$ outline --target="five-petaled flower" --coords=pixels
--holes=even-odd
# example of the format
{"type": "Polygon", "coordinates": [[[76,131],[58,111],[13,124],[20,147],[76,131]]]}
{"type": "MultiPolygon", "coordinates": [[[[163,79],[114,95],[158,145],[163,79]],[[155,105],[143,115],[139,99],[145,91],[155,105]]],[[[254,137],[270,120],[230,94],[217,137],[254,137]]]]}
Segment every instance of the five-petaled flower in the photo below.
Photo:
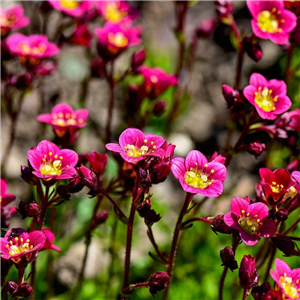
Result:
{"type": "Polygon", "coordinates": [[[249,10],[253,17],[251,23],[254,34],[258,37],[262,39],[269,39],[275,43],[280,45],[285,44],[289,41],[289,34],[295,27],[297,22],[297,18],[294,13],[290,11],[285,9],[284,5],[284,1],[259,1],[247,0],[247,5],[249,10]]]}
{"type": "Polygon", "coordinates": [[[200,151],[194,150],[189,152],[186,159],[177,157],[172,159],[172,164],[171,169],[174,175],[179,181],[184,191],[194,194],[200,193],[201,194],[208,197],[217,197],[221,195],[223,191],[223,182],[225,181],[227,173],[226,167],[222,163],[215,161],[208,161],[204,155],[200,151]]]}
{"type": "Polygon", "coordinates": [[[224,219],[225,223],[230,227],[239,231],[240,236],[244,243],[250,246],[254,245],[260,240],[260,236],[265,237],[269,237],[275,234],[277,227],[276,223],[272,220],[268,218],[269,214],[268,206],[263,203],[256,203],[250,204],[249,198],[244,199],[237,197],[232,199],[231,206],[231,211],[225,214],[224,219]]]}
{"type": "Polygon", "coordinates": [[[146,96],[152,99],[156,98],[158,96],[163,92],[169,87],[177,84],[178,83],[178,79],[175,75],[169,74],[168,75],[165,71],[158,67],[152,68],[145,66],[140,67],[140,71],[144,79],[143,87],[145,92],[146,96]]]}
{"type": "Polygon", "coordinates": [[[75,111],[67,104],[63,103],[55,106],[52,110],[50,114],[42,114],[37,117],[38,121],[48,124],[52,126],[54,131],[58,137],[63,137],[68,131],[71,137],[78,129],[84,127],[87,125],[86,120],[88,117],[88,109],[80,109],[75,111]]]}
{"type": "Polygon", "coordinates": [[[106,148],[111,151],[119,153],[124,160],[130,163],[134,163],[148,158],[154,156],[159,157],[164,155],[165,151],[161,148],[165,141],[163,137],[157,136],[153,134],[145,134],[141,131],[137,129],[133,128],[129,128],[122,132],[119,138],[119,144],[113,143],[106,144],[106,148]]]}
{"type": "Polygon", "coordinates": [[[24,11],[22,6],[15,6],[5,10],[1,8],[0,9],[0,20],[1,32],[1,36],[5,36],[12,30],[14,30],[22,28],[30,24],[30,19],[26,16],[24,16],[24,11]]]}
{"type": "Polygon", "coordinates": [[[72,150],[64,149],[61,150],[58,146],[51,142],[46,140],[40,142],[36,148],[28,151],[27,153],[28,159],[30,163],[34,170],[32,173],[38,177],[43,179],[47,181],[53,179],[68,179],[73,177],[76,173],[75,166],[78,161],[78,156],[76,152],[72,150]]]}
{"type": "Polygon", "coordinates": [[[140,28],[130,27],[126,27],[119,24],[115,24],[113,23],[107,22],[103,28],[96,28],[94,31],[98,38],[98,50],[103,59],[108,60],[116,58],[120,53],[129,47],[137,45],[141,43],[141,40],[139,36],[141,32],[140,28]]]}
{"type": "Polygon", "coordinates": [[[16,264],[27,264],[31,262],[36,259],[39,250],[41,250],[45,243],[46,237],[43,231],[37,230],[28,233],[21,228],[14,228],[9,230],[1,240],[1,258],[8,260],[12,260],[16,264]]]}
{"type": "Polygon", "coordinates": [[[284,81],[274,79],[267,81],[265,77],[257,73],[253,73],[250,78],[250,85],[244,88],[243,94],[251,104],[255,106],[257,112],[262,119],[266,119],[273,120],[277,118],[277,115],[281,114],[285,112],[290,108],[291,104],[291,100],[286,95],[287,91],[287,87],[284,81]]]}
{"type": "Polygon", "coordinates": [[[42,59],[51,57],[57,55],[59,52],[59,48],[54,44],[48,41],[47,36],[40,34],[34,34],[29,36],[25,36],[19,33],[15,33],[7,38],[7,46],[10,52],[16,55],[20,58],[22,62],[26,62],[27,59],[29,59],[33,62],[38,62],[42,59]]]}
{"type": "Polygon", "coordinates": [[[285,169],[278,169],[273,172],[270,169],[266,168],[260,168],[259,173],[261,178],[260,183],[263,189],[266,198],[270,204],[280,203],[278,202],[282,200],[282,199],[285,194],[289,191],[289,189],[293,184],[293,182],[290,173],[285,169]]]}
{"type": "Polygon", "coordinates": [[[0,179],[0,207],[4,207],[5,206],[16,199],[16,197],[14,195],[10,194],[6,194],[7,188],[7,183],[1,177],[0,179]]]}
{"type": "Polygon", "coordinates": [[[283,294],[284,295],[284,299],[300,299],[300,268],[295,269],[291,269],[287,263],[282,260],[276,258],[275,263],[275,267],[276,271],[272,270],[270,270],[270,274],[283,294]]]}
{"type": "Polygon", "coordinates": [[[80,17],[85,13],[88,11],[91,6],[92,2],[88,1],[68,0],[58,0],[60,1],[54,0],[48,0],[48,2],[53,8],[66,14],[76,18],[80,17]]]}
{"type": "Polygon", "coordinates": [[[138,10],[132,7],[125,1],[122,1],[118,0],[116,1],[98,1],[98,10],[105,20],[114,23],[126,23],[134,21],[138,16],[139,14],[138,10]]]}

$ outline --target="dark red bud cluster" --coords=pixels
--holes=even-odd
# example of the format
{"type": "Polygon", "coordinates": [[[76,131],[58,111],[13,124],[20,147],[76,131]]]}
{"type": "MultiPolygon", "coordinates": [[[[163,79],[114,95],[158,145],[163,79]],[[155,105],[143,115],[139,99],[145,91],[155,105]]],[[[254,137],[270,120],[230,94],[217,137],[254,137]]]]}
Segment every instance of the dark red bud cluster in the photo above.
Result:
{"type": "Polygon", "coordinates": [[[249,144],[244,146],[243,149],[245,150],[256,157],[257,159],[266,149],[266,144],[259,141],[254,141],[256,142],[252,142],[249,144]]]}
{"type": "Polygon", "coordinates": [[[27,203],[23,201],[22,200],[19,204],[19,208],[17,210],[21,215],[23,219],[27,217],[38,217],[38,216],[40,213],[41,209],[40,207],[37,203],[33,202],[27,203]]]}
{"type": "Polygon", "coordinates": [[[140,72],[140,68],[143,64],[146,58],[146,50],[144,49],[137,51],[132,54],[131,61],[131,66],[132,70],[134,73],[138,73],[140,72]]]}
{"type": "Polygon", "coordinates": [[[154,105],[153,111],[152,111],[155,116],[160,116],[165,113],[167,104],[167,101],[163,100],[159,101],[154,105]]]}
{"type": "Polygon", "coordinates": [[[251,37],[245,37],[243,40],[243,45],[244,49],[250,58],[256,62],[260,61],[263,55],[262,49],[257,40],[256,40],[251,37]]]}
{"type": "Polygon", "coordinates": [[[259,280],[259,275],[255,267],[255,258],[253,257],[249,254],[250,255],[244,255],[244,256],[241,262],[239,270],[239,282],[243,289],[248,290],[254,287],[258,284],[259,280]]]}
{"type": "Polygon", "coordinates": [[[158,222],[161,218],[160,214],[157,214],[154,209],[151,209],[151,203],[150,199],[151,195],[149,195],[146,199],[137,209],[138,212],[141,217],[144,218],[144,221],[147,226],[151,227],[154,223],[158,222]]]}
{"type": "Polygon", "coordinates": [[[236,269],[238,269],[238,265],[236,260],[235,259],[235,254],[233,250],[229,247],[227,246],[222,250],[220,251],[220,255],[222,262],[222,266],[226,266],[227,267],[232,271],[236,269]]]}
{"type": "Polygon", "coordinates": [[[167,272],[162,271],[160,271],[151,275],[148,282],[149,286],[149,290],[153,297],[157,292],[164,290],[163,289],[167,288],[170,277],[167,272]]]}
{"type": "Polygon", "coordinates": [[[32,185],[36,185],[38,180],[36,176],[32,173],[33,169],[29,167],[25,166],[21,166],[21,175],[20,175],[23,180],[27,183],[32,185]]]}
{"type": "Polygon", "coordinates": [[[228,108],[234,112],[240,112],[244,110],[245,109],[245,105],[243,100],[238,90],[236,90],[233,88],[225,84],[222,84],[222,92],[225,99],[227,103],[228,108]]]}
{"type": "Polygon", "coordinates": [[[279,237],[271,237],[272,244],[273,243],[276,247],[276,248],[283,252],[287,257],[292,256],[300,256],[300,252],[298,248],[296,243],[292,241],[292,239],[288,237],[283,237],[277,236],[279,237]]]}
{"type": "Polygon", "coordinates": [[[279,290],[275,290],[271,289],[271,286],[269,282],[266,282],[262,284],[262,285],[254,287],[252,290],[252,295],[254,299],[255,300],[283,300],[282,296],[282,292],[279,290]]]}
{"type": "Polygon", "coordinates": [[[31,285],[27,283],[22,283],[18,285],[16,282],[12,281],[8,281],[7,283],[7,287],[8,293],[14,297],[19,297],[26,298],[31,296],[33,292],[33,289],[31,285]]]}
{"type": "Polygon", "coordinates": [[[217,232],[225,234],[231,234],[237,231],[233,229],[227,225],[224,221],[224,215],[220,215],[222,214],[215,216],[212,221],[211,225],[211,229],[217,234],[217,232]]]}

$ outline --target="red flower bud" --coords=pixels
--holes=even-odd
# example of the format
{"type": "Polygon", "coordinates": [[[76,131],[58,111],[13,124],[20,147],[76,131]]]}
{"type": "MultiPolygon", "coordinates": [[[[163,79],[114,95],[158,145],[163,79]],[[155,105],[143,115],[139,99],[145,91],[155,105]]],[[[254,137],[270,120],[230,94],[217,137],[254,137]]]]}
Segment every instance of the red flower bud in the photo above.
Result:
{"type": "Polygon", "coordinates": [[[259,280],[259,275],[255,267],[255,258],[253,257],[249,254],[250,255],[244,255],[244,256],[241,262],[239,272],[239,277],[240,285],[241,285],[243,289],[248,290],[254,287],[258,284],[259,280]]]}
{"type": "Polygon", "coordinates": [[[38,204],[34,202],[30,202],[30,204],[29,202],[25,209],[28,217],[37,217],[40,213],[41,209],[39,205],[38,204]]]}
{"type": "Polygon", "coordinates": [[[238,265],[236,260],[235,259],[235,254],[233,250],[229,247],[227,246],[222,250],[220,251],[220,255],[222,262],[222,266],[226,266],[232,271],[238,268],[238,265]]]}
{"type": "Polygon", "coordinates": [[[243,41],[243,43],[244,49],[250,58],[256,62],[258,62],[262,57],[263,53],[261,48],[259,44],[251,37],[245,37],[243,41]]]}
{"type": "Polygon", "coordinates": [[[254,287],[252,290],[252,295],[255,300],[261,300],[265,299],[264,297],[268,292],[271,288],[271,286],[269,282],[266,282],[262,284],[262,285],[254,287]]]}
{"type": "Polygon", "coordinates": [[[97,58],[93,60],[92,59],[91,66],[91,71],[92,77],[100,78],[103,77],[105,66],[105,64],[102,58],[97,58]]]}
{"type": "Polygon", "coordinates": [[[277,220],[282,221],[283,221],[287,220],[289,213],[289,211],[285,209],[279,209],[276,213],[275,215],[277,220]]]}
{"type": "Polygon", "coordinates": [[[146,50],[144,49],[141,50],[133,53],[131,59],[131,67],[134,73],[135,72],[139,72],[139,67],[144,63],[146,56],[146,50]]]}
{"type": "Polygon", "coordinates": [[[239,92],[231,87],[225,84],[222,84],[222,92],[225,99],[227,103],[228,108],[232,110],[234,112],[239,112],[243,110],[244,110],[244,102],[241,97],[239,92]]]}
{"type": "Polygon", "coordinates": [[[207,18],[198,23],[196,30],[195,31],[195,32],[198,38],[206,38],[210,36],[213,32],[215,28],[217,23],[215,19],[211,18],[207,18]]]}
{"type": "Polygon", "coordinates": [[[7,289],[8,293],[14,297],[16,297],[18,294],[18,284],[16,282],[12,281],[8,281],[7,284],[7,289]]]}
{"type": "Polygon", "coordinates": [[[211,225],[211,229],[217,234],[217,232],[225,234],[230,234],[234,232],[235,232],[235,230],[228,226],[224,221],[224,215],[222,215],[220,214],[213,218],[211,225]]]}
{"type": "Polygon", "coordinates": [[[105,210],[95,216],[94,221],[95,224],[99,225],[105,222],[108,217],[108,212],[105,210]]]}
{"type": "Polygon", "coordinates": [[[31,285],[27,283],[23,283],[18,286],[18,296],[20,297],[24,297],[26,298],[32,295],[33,291],[33,289],[31,285]]]}
{"type": "Polygon", "coordinates": [[[266,149],[266,144],[260,142],[260,141],[256,141],[249,144],[250,145],[245,145],[244,148],[247,151],[251,154],[255,156],[257,159],[266,149]]]}
{"type": "Polygon", "coordinates": [[[167,273],[163,271],[159,271],[159,272],[152,274],[149,279],[149,290],[153,297],[157,292],[158,292],[166,288],[167,288],[170,277],[167,273]]]}
{"type": "Polygon", "coordinates": [[[280,237],[271,237],[271,240],[274,245],[287,256],[293,256],[295,255],[300,256],[300,252],[295,243],[288,237],[282,237],[278,236],[280,237]]]}
{"type": "Polygon", "coordinates": [[[153,110],[153,114],[156,116],[160,116],[165,113],[167,104],[167,101],[163,100],[158,102],[157,102],[154,107],[153,110]]]}
{"type": "Polygon", "coordinates": [[[21,175],[20,175],[23,180],[29,184],[35,185],[37,184],[37,180],[38,180],[36,176],[33,174],[32,173],[32,169],[29,167],[25,166],[21,166],[21,175]]]}
{"type": "Polygon", "coordinates": [[[163,162],[154,166],[153,171],[151,174],[151,181],[153,184],[157,184],[165,181],[171,171],[170,163],[168,162],[163,162]]]}

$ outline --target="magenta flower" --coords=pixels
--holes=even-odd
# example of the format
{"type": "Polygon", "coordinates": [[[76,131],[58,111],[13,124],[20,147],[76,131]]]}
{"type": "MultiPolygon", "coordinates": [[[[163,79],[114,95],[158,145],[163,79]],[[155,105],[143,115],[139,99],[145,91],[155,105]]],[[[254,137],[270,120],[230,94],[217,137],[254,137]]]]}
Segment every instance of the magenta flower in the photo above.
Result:
{"type": "Polygon", "coordinates": [[[273,120],[277,118],[277,115],[281,114],[285,112],[290,108],[291,104],[291,100],[286,96],[287,90],[286,84],[283,81],[274,79],[267,81],[265,77],[257,73],[253,73],[250,78],[250,85],[244,88],[243,94],[251,104],[255,106],[257,112],[262,119],[266,119],[273,120]]]}
{"type": "Polygon", "coordinates": [[[271,204],[279,203],[283,198],[283,197],[289,190],[289,189],[293,184],[293,182],[290,173],[285,169],[278,169],[273,172],[270,169],[266,168],[260,168],[259,173],[261,178],[260,183],[263,189],[265,197],[269,202],[271,204]]]}
{"type": "Polygon", "coordinates": [[[118,24],[107,22],[103,28],[96,28],[94,32],[98,37],[98,50],[100,54],[104,59],[108,60],[116,58],[120,53],[129,47],[137,45],[141,43],[141,40],[139,36],[141,32],[140,28],[130,27],[125,27],[118,24]]]}
{"type": "Polygon", "coordinates": [[[21,228],[14,228],[9,230],[1,240],[1,257],[7,260],[11,259],[14,263],[19,264],[27,264],[35,260],[38,254],[38,251],[41,250],[45,243],[46,237],[43,231],[37,230],[28,233],[21,228]]]}
{"type": "Polygon", "coordinates": [[[48,2],[53,8],[66,14],[76,18],[80,17],[85,13],[88,11],[91,6],[92,2],[88,1],[68,0],[59,0],[61,1],[55,0],[48,0],[48,2]]]}
{"type": "Polygon", "coordinates": [[[291,131],[295,131],[300,132],[300,109],[298,108],[291,111],[285,113],[276,120],[276,126],[285,130],[291,131]]]}
{"type": "Polygon", "coordinates": [[[0,207],[4,207],[5,206],[16,199],[16,197],[14,195],[10,194],[6,194],[7,188],[7,183],[1,177],[0,179],[0,207]]]}
{"type": "Polygon", "coordinates": [[[268,206],[262,203],[258,203],[248,204],[250,203],[249,199],[244,199],[237,197],[232,199],[231,206],[231,211],[225,214],[224,219],[225,223],[230,227],[234,229],[238,230],[241,238],[247,245],[252,246],[256,244],[260,240],[260,236],[265,237],[269,237],[274,235],[276,231],[277,227],[276,223],[272,220],[268,218],[269,214],[268,206]]]}
{"type": "Polygon", "coordinates": [[[0,20],[1,32],[1,36],[3,36],[7,35],[10,31],[19,29],[24,27],[30,24],[30,19],[26,16],[24,16],[24,11],[22,6],[15,6],[5,10],[1,8],[0,9],[0,20]]]}
{"type": "Polygon", "coordinates": [[[36,34],[28,36],[25,36],[19,33],[15,33],[7,38],[7,46],[10,52],[18,56],[22,59],[26,61],[27,58],[38,60],[40,60],[44,58],[48,58],[54,56],[59,53],[59,48],[55,44],[48,42],[47,36],[43,35],[36,34]]]}
{"type": "Polygon", "coordinates": [[[247,5],[249,10],[253,17],[251,23],[254,34],[258,37],[262,39],[269,39],[275,43],[280,45],[285,44],[289,41],[289,34],[295,27],[297,22],[297,18],[294,13],[284,8],[284,1],[259,1],[247,0],[247,5]]]}
{"type": "Polygon", "coordinates": [[[152,68],[145,66],[140,67],[141,73],[144,78],[144,89],[147,96],[148,97],[152,99],[156,98],[158,96],[163,92],[169,87],[177,84],[178,82],[178,78],[174,75],[170,75],[160,68],[156,67],[152,68]]]}
{"type": "Polygon", "coordinates": [[[145,134],[141,131],[137,129],[133,128],[129,128],[122,132],[119,138],[119,144],[113,143],[106,144],[106,148],[111,151],[115,152],[120,153],[121,157],[127,162],[134,163],[150,157],[155,156],[159,157],[164,154],[164,150],[161,148],[165,141],[163,137],[157,136],[153,134],[145,134]]]}
{"type": "Polygon", "coordinates": [[[172,159],[172,164],[171,169],[174,175],[179,181],[184,191],[195,194],[198,193],[208,197],[217,197],[221,195],[223,191],[223,182],[225,181],[227,173],[226,167],[221,163],[214,161],[209,162],[203,154],[200,151],[194,150],[190,151],[185,159],[177,157],[172,159]]]}
{"type": "Polygon", "coordinates": [[[55,245],[53,243],[55,239],[55,237],[52,231],[48,229],[42,229],[42,231],[45,235],[46,236],[46,240],[42,249],[50,249],[54,250],[58,252],[61,252],[61,249],[55,245]]]}
{"type": "Polygon", "coordinates": [[[97,2],[98,6],[98,9],[100,13],[106,21],[114,23],[126,23],[134,21],[139,15],[139,14],[138,10],[132,7],[125,1],[122,1],[119,0],[115,1],[99,1],[97,2]]]}
{"type": "Polygon", "coordinates": [[[275,263],[275,267],[276,271],[272,270],[270,270],[270,274],[275,281],[277,285],[281,291],[284,295],[284,299],[300,299],[300,268],[295,269],[291,270],[291,269],[287,263],[282,260],[276,258],[275,263]]]}
{"type": "Polygon", "coordinates": [[[50,114],[42,114],[37,117],[37,121],[48,124],[52,126],[54,131],[58,135],[56,136],[63,137],[68,131],[72,135],[80,128],[87,126],[86,120],[88,117],[88,109],[81,109],[74,111],[67,103],[63,103],[55,106],[52,110],[50,114]]]}
{"type": "Polygon", "coordinates": [[[36,148],[27,152],[28,159],[31,165],[35,171],[31,172],[36,176],[45,180],[58,179],[67,179],[72,178],[72,176],[76,174],[75,166],[78,161],[78,156],[75,151],[66,149],[61,149],[56,145],[49,141],[45,140],[40,142],[36,148]]]}

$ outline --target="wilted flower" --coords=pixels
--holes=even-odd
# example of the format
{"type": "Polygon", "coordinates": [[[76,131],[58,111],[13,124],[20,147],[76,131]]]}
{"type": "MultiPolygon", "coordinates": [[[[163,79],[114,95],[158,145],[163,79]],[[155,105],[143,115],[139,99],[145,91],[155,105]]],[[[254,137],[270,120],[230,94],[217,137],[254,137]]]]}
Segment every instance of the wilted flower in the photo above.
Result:
{"type": "Polygon", "coordinates": [[[255,267],[255,258],[253,257],[249,254],[250,255],[244,255],[244,256],[241,262],[239,272],[239,278],[240,284],[242,288],[248,290],[254,287],[258,284],[259,280],[259,275],[255,267]]]}
{"type": "Polygon", "coordinates": [[[261,180],[260,183],[264,191],[265,196],[269,202],[269,203],[273,204],[278,203],[282,200],[283,196],[287,193],[289,189],[293,184],[293,182],[290,173],[285,169],[278,169],[273,172],[267,168],[260,168],[259,172],[261,180]]]}
{"type": "Polygon", "coordinates": [[[169,87],[177,84],[178,83],[178,79],[175,75],[169,74],[168,75],[165,71],[158,67],[152,68],[145,66],[140,67],[140,71],[144,79],[143,88],[146,95],[146,97],[153,99],[157,98],[157,97],[169,87]]]}
{"type": "Polygon", "coordinates": [[[170,277],[167,273],[163,271],[158,271],[160,272],[155,273],[150,276],[148,284],[149,284],[149,290],[150,292],[153,296],[158,292],[166,288],[167,288],[170,277]]]}
{"type": "Polygon", "coordinates": [[[146,50],[144,49],[141,50],[133,53],[131,57],[131,67],[134,73],[135,72],[139,72],[141,66],[145,60],[146,56],[146,50]]]}
{"type": "Polygon", "coordinates": [[[28,233],[21,228],[14,228],[9,230],[1,240],[1,257],[5,259],[11,259],[14,263],[19,264],[27,264],[35,260],[38,254],[38,251],[44,246],[46,239],[45,235],[42,231],[38,230],[33,231],[28,233]]]}
{"type": "Polygon", "coordinates": [[[238,230],[241,238],[247,245],[252,246],[256,244],[260,240],[260,236],[265,237],[269,237],[274,235],[277,228],[277,224],[272,220],[268,218],[269,214],[269,210],[266,204],[260,203],[256,203],[250,204],[249,199],[244,199],[237,197],[232,199],[231,206],[231,211],[225,214],[224,219],[225,222],[228,226],[238,230]]]}
{"type": "Polygon", "coordinates": [[[53,0],[48,0],[48,2],[53,8],[66,14],[76,18],[80,17],[85,13],[86,13],[91,6],[92,2],[83,0],[84,1],[72,0],[59,0],[61,1],[53,0]]]}
{"type": "Polygon", "coordinates": [[[130,163],[134,163],[148,158],[154,156],[159,157],[164,154],[164,150],[161,148],[165,141],[162,137],[151,134],[145,134],[141,131],[137,129],[133,128],[129,128],[122,132],[119,138],[119,144],[113,143],[106,144],[106,148],[111,151],[116,152],[120,154],[124,160],[130,163]]]}
{"type": "Polygon", "coordinates": [[[15,33],[7,38],[7,46],[10,52],[16,55],[20,58],[22,62],[26,62],[28,58],[33,64],[37,64],[42,59],[51,57],[57,55],[59,52],[59,48],[53,43],[49,42],[46,35],[36,34],[28,36],[25,36],[19,33],[15,33]]]}
{"type": "Polygon", "coordinates": [[[300,275],[300,268],[295,269],[291,270],[291,269],[287,263],[282,260],[276,258],[275,263],[275,267],[276,271],[272,270],[270,270],[270,274],[275,281],[278,286],[278,287],[287,299],[299,299],[300,297],[300,279],[299,281],[300,275]]]}
{"type": "Polygon", "coordinates": [[[123,1],[117,0],[115,1],[98,1],[97,3],[99,12],[103,17],[105,20],[114,23],[126,23],[134,21],[139,15],[139,11],[136,9],[130,6],[127,1],[123,1]]]}
{"type": "Polygon", "coordinates": [[[7,205],[16,199],[15,195],[11,194],[6,194],[7,190],[7,184],[5,180],[1,179],[1,203],[1,207],[3,207],[7,205]]]}
{"type": "Polygon", "coordinates": [[[40,142],[36,148],[27,152],[28,159],[34,170],[33,173],[36,176],[45,180],[58,179],[65,179],[72,178],[72,176],[76,174],[75,166],[78,160],[78,156],[75,151],[66,149],[61,149],[56,145],[49,141],[45,140],[40,142]]]}
{"type": "Polygon", "coordinates": [[[139,36],[141,32],[140,28],[132,27],[127,27],[117,24],[107,22],[103,28],[96,28],[94,31],[98,38],[98,50],[100,54],[104,60],[110,60],[116,58],[122,52],[129,47],[138,45],[142,42],[139,36]]]}
{"type": "Polygon", "coordinates": [[[253,73],[250,78],[250,85],[244,88],[243,94],[251,104],[255,106],[257,112],[262,119],[266,119],[273,120],[277,118],[277,115],[281,114],[285,112],[290,108],[291,104],[291,100],[286,96],[287,90],[286,83],[285,85],[284,81],[274,79],[267,81],[265,77],[257,73],[253,73]]]}
{"type": "Polygon", "coordinates": [[[76,133],[78,129],[87,126],[86,120],[88,117],[88,110],[86,109],[73,110],[67,103],[57,104],[52,110],[51,113],[43,114],[39,115],[37,118],[38,121],[51,125],[56,135],[61,138],[68,133],[72,137],[76,133]]]}
{"type": "Polygon", "coordinates": [[[277,127],[281,128],[285,130],[291,131],[295,131],[300,132],[300,108],[299,110],[298,108],[291,111],[285,113],[277,119],[275,123],[277,127]]]}
{"type": "Polygon", "coordinates": [[[180,158],[179,157],[172,159],[172,164],[171,169],[174,175],[180,182],[184,191],[195,194],[198,193],[208,197],[217,197],[221,195],[223,191],[223,183],[226,177],[227,173],[226,167],[221,163],[213,161],[209,162],[203,154],[199,151],[193,150],[187,155],[186,159],[180,158]]]}
{"type": "Polygon", "coordinates": [[[94,151],[93,150],[92,154],[85,154],[84,156],[89,162],[91,167],[95,173],[99,176],[103,175],[104,170],[108,160],[108,158],[107,154],[99,154],[98,152],[94,151]]]}
{"type": "Polygon", "coordinates": [[[5,10],[5,9],[0,8],[0,20],[1,32],[1,36],[3,36],[7,35],[10,31],[19,29],[24,27],[30,24],[30,19],[26,16],[24,16],[24,11],[22,6],[15,6],[5,10]]]}
{"type": "Polygon", "coordinates": [[[289,38],[289,33],[296,27],[297,18],[292,12],[285,9],[284,6],[284,1],[254,1],[248,0],[247,3],[248,8],[253,17],[251,23],[254,34],[258,37],[262,39],[269,39],[275,43],[280,45],[288,43],[289,38]]]}

